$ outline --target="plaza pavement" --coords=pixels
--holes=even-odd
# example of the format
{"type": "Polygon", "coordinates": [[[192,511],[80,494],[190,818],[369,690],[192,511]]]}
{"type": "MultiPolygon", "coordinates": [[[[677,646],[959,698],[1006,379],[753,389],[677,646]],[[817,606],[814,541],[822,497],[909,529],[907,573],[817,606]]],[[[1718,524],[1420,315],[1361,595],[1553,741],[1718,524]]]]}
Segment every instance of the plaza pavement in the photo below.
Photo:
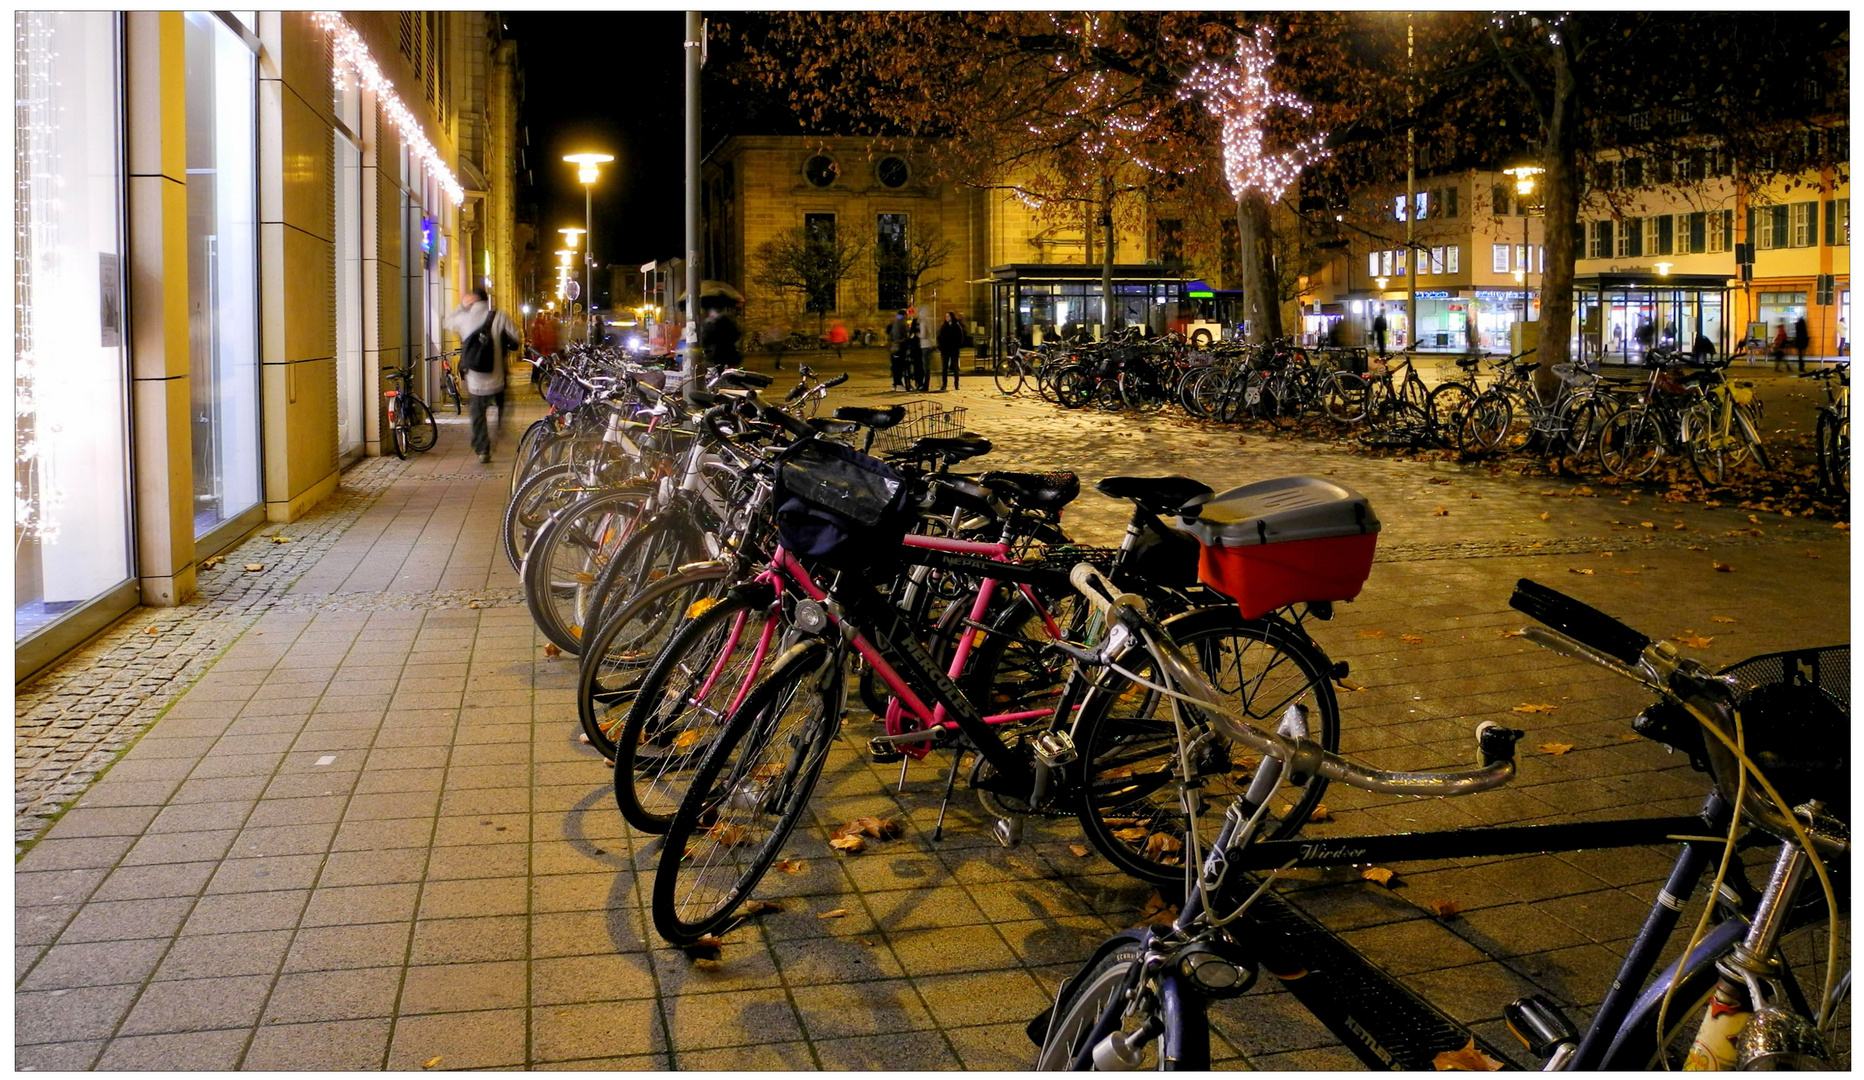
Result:
{"type": "MultiPolygon", "coordinates": [[[[472,460],[462,424],[444,425],[439,450],[406,463],[369,461],[346,476],[344,493],[283,533],[319,538],[317,551],[261,586],[233,590],[209,574],[194,608],[138,614],[15,697],[81,727],[87,702],[142,692],[130,711],[146,731],[16,863],[16,1067],[23,1069],[1016,1069],[1034,1058],[1021,1027],[1104,935],[1135,922],[1150,893],[1073,848],[1079,830],[1066,819],[1032,829],[1024,847],[999,849],[975,800],[960,792],[941,843],[928,840],[942,781],[936,758],[907,769],[867,763],[857,713],[790,848],[804,871],[771,875],[759,892],[783,906],[727,933],[719,962],[698,964],[655,938],[643,911],[658,845],[620,822],[603,762],[576,738],[573,659],[546,656],[495,541],[515,428],[489,468],[472,460]],[[91,678],[147,629],[218,620],[227,638],[162,679],[91,678]],[[828,850],[827,829],[867,813],[902,820],[902,836],[849,857],[828,850]]],[[[1297,471],[1327,476],[1367,493],[1385,526],[1366,593],[1313,633],[1363,689],[1341,692],[1344,749],[1382,767],[1466,764],[1475,724],[1490,718],[1530,730],[1516,783],[1459,800],[1406,802],[1332,789],[1313,835],[1690,812],[1705,788],[1684,762],[1627,734],[1636,688],[1508,636],[1524,620],[1505,606],[1516,577],[1545,580],[1656,634],[1713,637],[1695,653],[1717,663],[1784,648],[1849,641],[1849,542],[1831,521],[1673,503],[1590,484],[1188,425],[1059,410],[968,375],[964,391],[933,398],[968,408],[967,426],[994,440],[993,467],[1074,468],[1091,485],[1066,518],[1080,541],[1113,542],[1126,509],[1090,491],[1101,475],[1187,473],[1218,488],[1297,471]]],[[[1343,874],[1299,875],[1286,886],[1299,905],[1502,1049],[1517,1047],[1496,1021],[1508,999],[1538,989],[1584,1017],[1598,1000],[1668,865],[1660,850],[1402,864],[1388,887],[1343,874]]],[[[1283,993],[1262,988],[1212,1011],[1219,1068],[1350,1069],[1355,1063],[1283,993]]],[[[895,402],[875,353],[804,359],[856,377],[834,401],[895,402]]],[[[274,541],[257,537],[214,573],[229,574],[274,541]]]]}

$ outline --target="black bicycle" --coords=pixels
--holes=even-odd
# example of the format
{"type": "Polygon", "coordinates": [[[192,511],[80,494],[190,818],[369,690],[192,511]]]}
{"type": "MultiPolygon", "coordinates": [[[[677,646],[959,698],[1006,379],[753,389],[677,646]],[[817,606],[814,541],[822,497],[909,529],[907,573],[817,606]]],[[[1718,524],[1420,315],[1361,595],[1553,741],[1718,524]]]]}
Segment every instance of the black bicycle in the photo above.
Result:
{"type": "MultiPolygon", "coordinates": [[[[1499,1061],[1499,1052],[1270,892],[1276,874],[1291,869],[1680,843],[1681,851],[1608,991],[1583,1033],[1550,1001],[1536,994],[1506,1006],[1508,1027],[1547,1071],[1672,1068],[1843,1068],[1830,1034],[1848,1003],[1849,967],[1839,923],[1849,900],[1839,891],[1848,863],[1848,645],[1760,656],[1715,673],[1578,601],[1523,578],[1511,604],[1544,624],[1523,631],[1536,644],[1603,666],[1652,690],[1660,699],[1633,722],[1633,730],[1682,754],[1712,778],[1712,789],[1697,816],[1329,838],[1323,842],[1258,840],[1262,807],[1233,802],[1203,858],[1187,860],[1186,904],[1171,926],[1133,929],[1109,939],[1059,991],[1054,1007],[1029,1024],[1041,1069],[1209,1068],[1208,1001],[1246,993],[1265,969],[1371,1069],[1433,1069],[1440,1055],[1475,1050],[1499,1061]],[[1658,970],[1687,903],[1706,874],[1712,876],[1705,909],[1676,958],[1658,970]],[[1761,887],[1749,881],[1750,864],[1767,872],[1761,887]]],[[[1455,772],[1390,773],[1374,770],[1305,742],[1268,734],[1229,714],[1180,655],[1161,690],[1229,736],[1265,755],[1257,776],[1308,770],[1363,790],[1418,796],[1468,794],[1505,784],[1515,772],[1514,743],[1525,734],[1486,722],[1477,728],[1478,766],[1455,772]]]]}
{"type": "Polygon", "coordinates": [[[398,367],[383,367],[381,372],[392,385],[384,391],[386,432],[397,458],[406,459],[409,451],[424,452],[437,445],[438,429],[432,411],[412,389],[412,370],[398,367]]]}

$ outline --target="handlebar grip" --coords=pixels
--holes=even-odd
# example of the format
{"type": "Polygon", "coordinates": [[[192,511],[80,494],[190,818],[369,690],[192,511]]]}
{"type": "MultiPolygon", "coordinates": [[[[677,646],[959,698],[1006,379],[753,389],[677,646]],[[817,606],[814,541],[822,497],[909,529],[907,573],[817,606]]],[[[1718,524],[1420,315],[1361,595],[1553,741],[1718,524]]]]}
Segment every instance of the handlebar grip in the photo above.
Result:
{"type": "Polygon", "coordinates": [[[1635,666],[1651,639],[1608,615],[1579,601],[1524,577],[1518,581],[1510,606],[1588,646],[1629,665],[1635,666]]]}
{"type": "Polygon", "coordinates": [[[766,405],[762,410],[763,419],[779,427],[796,438],[808,438],[815,435],[815,431],[805,423],[774,407],[766,405]]]}
{"type": "Polygon", "coordinates": [[[803,382],[799,382],[795,387],[791,389],[785,397],[785,404],[790,403],[795,401],[806,393],[808,389],[807,384],[803,382]]]}
{"type": "Polygon", "coordinates": [[[709,407],[701,416],[701,423],[720,440],[729,440],[735,433],[728,431],[720,426],[720,421],[732,412],[732,407],[730,403],[709,407]]]}
{"type": "Polygon", "coordinates": [[[821,384],[824,389],[832,388],[846,383],[850,377],[848,373],[843,373],[832,378],[821,384]]]}
{"type": "Polygon", "coordinates": [[[1076,564],[1069,574],[1070,583],[1090,604],[1104,612],[1110,607],[1112,600],[1120,594],[1106,577],[1090,564],[1085,562],[1076,564]]]}

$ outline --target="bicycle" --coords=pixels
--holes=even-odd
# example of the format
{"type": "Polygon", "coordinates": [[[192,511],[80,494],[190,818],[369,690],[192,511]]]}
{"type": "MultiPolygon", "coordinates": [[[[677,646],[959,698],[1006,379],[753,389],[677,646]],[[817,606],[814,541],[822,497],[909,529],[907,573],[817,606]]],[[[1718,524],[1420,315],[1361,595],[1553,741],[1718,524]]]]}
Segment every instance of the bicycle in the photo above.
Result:
{"type": "Polygon", "coordinates": [[[1752,381],[1730,382],[1723,376],[1707,384],[1701,403],[1686,416],[1683,431],[1691,466],[1705,485],[1716,486],[1725,483],[1730,474],[1751,460],[1764,471],[1771,466],[1759,429],[1762,402],[1755,396],[1752,381]]]}
{"type": "Polygon", "coordinates": [[[390,443],[397,458],[406,460],[410,451],[425,452],[438,444],[438,427],[431,409],[412,390],[412,370],[391,366],[381,368],[382,373],[393,385],[384,391],[386,407],[386,427],[390,443]]]}
{"type": "MultiPolygon", "coordinates": [[[[1508,1028],[1547,1071],[1676,1068],[1687,1051],[1691,1068],[1832,1068],[1835,1061],[1825,1035],[1848,1000],[1849,970],[1838,959],[1840,906],[1830,867],[1848,858],[1848,774],[1827,752],[1848,739],[1848,646],[1759,656],[1716,674],[1579,601],[1523,578],[1510,604],[1543,624],[1523,631],[1535,643],[1633,680],[1660,697],[1634,724],[1634,730],[1682,753],[1711,778],[1711,791],[1699,815],[1328,839],[1314,844],[1256,840],[1258,807],[1233,803],[1196,870],[1187,861],[1186,902],[1169,927],[1132,929],[1107,940],[1028,1028],[1040,1069],[1209,1068],[1208,1001],[1245,994],[1265,969],[1370,1069],[1432,1069],[1441,1054],[1472,1048],[1498,1059],[1499,1051],[1325,932],[1269,891],[1278,873],[1292,868],[1520,854],[1680,842],[1682,851],[1584,1033],[1553,1002],[1535,994],[1506,1006],[1508,1028]],[[1677,959],[1658,969],[1687,901],[1714,864],[1706,906],[1677,959]],[[1756,889],[1736,853],[1775,850],[1767,883],[1756,889]],[[1802,985],[1794,968],[1822,968],[1821,982],[1802,985]],[[1821,923],[1830,937],[1824,951],[1814,948],[1821,923]]],[[[1476,729],[1479,765],[1461,770],[1388,774],[1256,729],[1226,713],[1190,664],[1165,645],[1174,705],[1213,718],[1218,728],[1264,754],[1262,770],[1314,769],[1362,791],[1455,796],[1499,787],[1515,774],[1515,743],[1526,734],[1486,721],[1476,729]]],[[[1133,611],[1129,597],[1090,600],[1133,611]]],[[[1159,637],[1141,617],[1141,633],[1159,637]]]]}
{"type": "Polygon", "coordinates": [[[1827,497],[1837,500],[1848,500],[1849,488],[1848,388],[1848,367],[1835,367],[1804,373],[1797,377],[1820,380],[1827,400],[1820,408],[1815,432],[1818,480],[1821,492],[1827,497]]]}
{"type": "Polygon", "coordinates": [[[458,349],[423,358],[423,362],[439,361],[441,365],[441,382],[442,400],[450,400],[457,416],[463,412],[464,397],[460,379],[454,370],[449,358],[460,355],[458,349]]]}

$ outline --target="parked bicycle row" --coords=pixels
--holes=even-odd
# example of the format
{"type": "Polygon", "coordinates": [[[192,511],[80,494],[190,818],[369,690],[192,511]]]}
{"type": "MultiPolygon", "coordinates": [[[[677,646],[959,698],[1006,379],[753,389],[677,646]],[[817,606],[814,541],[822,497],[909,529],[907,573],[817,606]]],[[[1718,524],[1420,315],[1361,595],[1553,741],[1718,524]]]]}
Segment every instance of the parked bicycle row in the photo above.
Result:
{"type": "Polygon", "coordinates": [[[1395,773],[1339,754],[1342,718],[1332,686],[1349,674],[1307,632],[1366,582],[1381,526],[1365,498],[1326,479],[1284,476],[1219,493],[1189,477],[1103,477],[1094,492],[1133,504],[1125,539],[1113,550],[1074,545],[1062,519],[1083,488],[1075,473],[975,470],[992,445],[969,432],[884,443],[909,417],[905,407],[817,409],[835,384],[806,370],[785,393],[762,374],[728,369],[682,394],[665,393],[665,372],[587,353],[553,362],[545,376],[552,413],[524,433],[503,538],[539,628],[556,648],[579,657],[578,724],[612,767],[617,810],[637,832],[662,836],[650,899],[653,927],[670,943],[690,946],[738,921],[802,818],[836,737],[861,734],[875,762],[946,757],[946,802],[961,778],[983,805],[999,843],[1020,844],[1028,819],[1075,818],[1091,848],[1123,872],[1184,898],[1174,917],[1109,939],[1030,1026],[1041,1068],[1209,1067],[1207,1003],[1247,991],[1266,969],[1370,1067],[1431,1068],[1436,1055],[1478,1045],[1464,1027],[1332,939],[1272,892],[1276,875],[1292,868],[1660,844],[1686,838],[1675,868],[1607,999],[1582,1035],[1551,1000],[1529,997],[1509,1005],[1510,1027],[1552,1068],[1642,1068],[1697,1052],[1724,1064],[1827,1067],[1848,1010],[1848,957],[1838,958],[1849,772],[1831,750],[1848,744],[1848,646],[1763,657],[1714,674],[1577,601],[1523,579],[1514,605],[1539,623],[1528,639],[1638,681],[1659,699],[1632,730],[1689,755],[1708,776],[1701,816],[1312,841],[1309,816],[1329,783],[1400,795],[1462,796],[1509,782],[1521,733],[1487,721],[1473,731],[1473,766],[1395,773]],[[1675,964],[1658,970],[1682,908],[1714,863],[1708,914],[1675,964]],[[873,715],[845,720],[852,697],[873,715]]]}
{"type": "MultiPolygon", "coordinates": [[[[1029,389],[1062,407],[1150,413],[1174,404],[1190,418],[1228,423],[1253,421],[1291,430],[1308,424],[1337,432],[1354,430],[1367,445],[1448,449],[1473,458],[1536,454],[1566,468],[1644,481],[1686,462],[1700,482],[1711,487],[1751,487],[1776,466],[1762,427],[1763,406],[1751,381],[1729,378],[1726,361],[1653,350],[1648,373],[1622,377],[1602,376],[1595,365],[1555,365],[1551,389],[1536,379],[1541,363],[1530,352],[1490,361],[1472,357],[1454,360],[1455,375],[1427,383],[1410,355],[1384,362],[1361,356],[1363,374],[1312,355],[1287,339],[1265,345],[1222,344],[1199,351],[1174,336],[1146,341],[1118,333],[1102,343],[1064,343],[1014,352],[995,361],[997,388],[1007,394],[1029,389]]],[[[1831,368],[1804,374],[1824,382],[1827,401],[1820,414],[1814,449],[1819,492],[1831,503],[1848,500],[1848,368],[1831,368]]]]}

